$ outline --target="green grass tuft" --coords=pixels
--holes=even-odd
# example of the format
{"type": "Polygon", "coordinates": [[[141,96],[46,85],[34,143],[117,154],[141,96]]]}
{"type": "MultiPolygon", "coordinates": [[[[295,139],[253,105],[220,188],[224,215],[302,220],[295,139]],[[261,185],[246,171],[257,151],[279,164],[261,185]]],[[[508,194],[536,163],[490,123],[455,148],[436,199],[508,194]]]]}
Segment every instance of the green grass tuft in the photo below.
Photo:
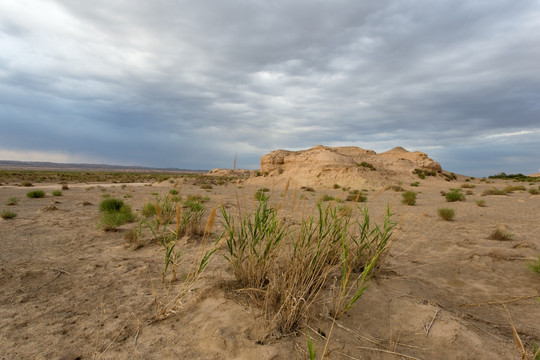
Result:
{"type": "Polygon", "coordinates": [[[27,193],[26,196],[29,198],[44,198],[45,196],[45,192],[41,190],[35,190],[27,193]]]}
{"type": "Polygon", "coordinates": [[[411,206],[416,204],[416,199],[417,193],[413,191],[404,191],[406,192],[402,193],[402,199],[401,201],[403,204],[411,206]]]}
{"type": "Polygon", "coordinates": [[[16,213],[8,210],[2,210],[4,211],[0,212],[0,217],[7,220],[15,218],[17,215],[16,213]]]}
{"type": "Polygon", "coordinates": [[[446,221],[451,221],[454,219],[455,215],[455,210],[450,208],[439,208],[438,210],[438,214],[440,218],[446,221]]]}

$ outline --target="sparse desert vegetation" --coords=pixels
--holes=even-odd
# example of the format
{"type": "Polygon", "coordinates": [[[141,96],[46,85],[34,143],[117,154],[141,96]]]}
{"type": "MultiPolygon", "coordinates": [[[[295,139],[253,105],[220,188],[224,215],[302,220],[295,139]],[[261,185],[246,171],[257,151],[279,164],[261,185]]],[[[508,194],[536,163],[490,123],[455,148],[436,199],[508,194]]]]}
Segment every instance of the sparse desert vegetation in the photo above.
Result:
{"type": "Polygon", "coordinates": [[[416,201],[417,193],[413,191],[406,191],[402,193],[402,203],[406,205],[415,205],[416,203],[416,201]]]}
{"type": "Polygon", "coordinates": [[[446,221],[450,221],[454,220],[455,214],[455,210],[450,208],[439,208],[437,212],[440,218],[446,221]]]}
{"type": "MultiPolygon", "coordinates": [[[[492,179],[493,184],[475,181],[477,196],[469,203],[453,203],[453,209],[443,207],[449,190],[442,174],[421,182],[421,198],[417,206],[406,206],[403,185],[415,181],[409,171],[409,180],[394,180],[395,188],[375,185],[348,183],[342,179],[323,185],[310,181],[305,188],[272,181],[271,175],[254,177],[253,183],[244,179],[227,188],[228,181],[194,176],[183,178],[169,176],[158,183],[153,181],[121,187],[124,174],[109,182],[82,184],[70,180],[69,193],[59,199],[51,197],[38,201],[24,195],[29,191],[13,178],[0,188],[0,201],[16,211],[16,220],[4,219],[0,228],[1,302],[11,304],[0,309],[0,357],[17,353],[24,357],[67,358],[123,358],[130,354],[135,358],[226,358],[308,358],[311,350],[317,359],[327,353],[329,359],[354,358],[471,358],[519,358],[508,316],[500,304],[507,304],[524,349],[531,358],[540,327],[529,319],[540,316],[537,294],[531,287],[531,279],[536,279],[539,226],[533,215],[539,210],[535,195],[516,187],[500,197],[481,200],[478,195],[494,186],[508,190],[504,180],[492,179]],[[213,185],[211,198],[201,186],[203,182],[213,185]],[[20,242],[33,250],[29,253],[20,253],[20,242]],[[476,346],[478,341],[486,345],[481,350],[476,346]],[[29,296],[35,290],[39,297],[29,296]]],[[[57,175],[51,182],[28,179],[49,194],[59,188],[57,175]]],[[[376,175],[376,171],[359,171],[376,175]]]]}
{"type": "Polygon", "coordinates": [[[15,218],[18,215],[14,212],[9,210],[2,210],[0,213],[0,217],[3,219],[7,220],[15,218]]]}
{"type": "Polygon", "coordinates": [[[41,198],[45,197],[45,192],[42,190],[36,190],[28,192],[27,191],[26,196],[29,198],[41,198]]]}

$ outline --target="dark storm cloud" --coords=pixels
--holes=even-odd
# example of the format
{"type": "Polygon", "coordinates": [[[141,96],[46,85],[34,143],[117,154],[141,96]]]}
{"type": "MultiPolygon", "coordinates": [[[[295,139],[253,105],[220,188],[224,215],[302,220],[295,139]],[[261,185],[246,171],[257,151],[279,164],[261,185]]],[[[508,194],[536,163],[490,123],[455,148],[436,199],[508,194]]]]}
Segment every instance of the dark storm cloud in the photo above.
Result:
{"type": "Polygon", "coordinates": [[[400,145],[413,150],[423,150],[456,172],[474,170],[478,176],[515,167],[523,172],[536,172],[539,166],[528,154],[540,152],[540,144],[532,139],[539,135],[540,61],[540,4],[530,1],[293,1],[207,1],[187,2],[165,1],[56,1],[36,1],[31,8],[13,0],[0,5],[0,65],[0,126],[9,130],[0,134],[0,150],[19,151],[63,152],[107,162],[169,167],[209,168],[229,165],[237,152],[241,166],[256,167],[261,154],[276,148],[300,149],[319,144],[356,145],[381,151],[400,145]]]}

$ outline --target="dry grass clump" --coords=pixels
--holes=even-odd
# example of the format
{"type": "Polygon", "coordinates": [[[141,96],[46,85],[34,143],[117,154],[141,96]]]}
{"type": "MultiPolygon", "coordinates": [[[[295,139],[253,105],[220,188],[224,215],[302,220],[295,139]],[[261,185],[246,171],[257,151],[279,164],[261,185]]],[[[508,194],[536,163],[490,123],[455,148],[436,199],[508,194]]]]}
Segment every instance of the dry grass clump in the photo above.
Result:
{"type": "Polygon", "coordinates": [[[508,241],[512,240],[513,236],[513,235],[507,232],[503,229],[502,228],[498,228],[492,232],[489,236],[488,238],[492,240],[504,241],[508,241]]]}
{"type": "Polygon", "coordinates": [[[346,201],[360,202],[366,202],[367,200],[367,196],[360,191],[358,190],[351,190],[347,196],[346,199],[346,201]]]}
{"type": "Polygon", "coordinates": [[[536,188],[529,188],[528,190],[529,194],[533,195],[537,195],[540,194],[540,190],[536,188]]]}
{"type": "Polygon", "coordinates": [[[411,206],[416,204],[416,199],[417,193],[413,191],[407,191],[403,193],[402,194],[402,199],[401,201],[403,204],[411,206]]]}
{"type": "Polygon", "coordinates": [[[54,190],[52,193],[53,196],[62,196],[62,191],[60,190],[54,190]]]}
{"type": "Polygon", "coordinates": [[[20,200],[16,197],[10,197],[6,203],[6,205],[11,206],[17,205],[19,201],[20,200]]]}
{"type": "Polygon", "coordinates": [[[487,206],[485,201],[484,200],[480,200],[478,199],[476,200],[475,201],[476,205],[480,207],[485,207],[487,206]]]}
{"type": "Polygon", "coordinates": [[[477,186],[475,185],[466,183],[464,184],[463,184],[459,187],[464,188],[474,188],[477,186]]]}
{"type": "Polygon", "coordinates": [[[404,188],[398,185],[390,185],[385,188],[387,190],[392,190],[396,192],[401,192],[405,191],[404,188]]]}
{"type": "Polygon", "coordinates": [[[307,186],[303,186],[299,189],[306,191],[307,192],[315,192],[315,189],[312,187],[307,186]]]}
{"type": "Polygon", "coordinates": [[[483,191],[481,195],[483,196],[492,195],[507,195],[507,191],[494,188],[490,189],[487,189],[483,191]]]}
{"type": "Polygon", "coordinates": [[[507,186],[502,190],[505,191],[507,193],[511,193],[515,191],[526,191],[526,188],[524,186],[520,185],[518,186],[507,186]]]}
{"type": "Polygon", "coordinates": [[[455,215],[455,210],[450,208],[439,208],[438,210],[438,214],[440,218],[446,221],[451,221],[454,219],[455,215]]]}
{"type": "Polygon", "coordinates": [[[365,215],[359,219],[353,219],[349,210],[344,211],[333,203],[327,205],[319,201],[317,207],[317,213],[303,218],[300,224],[296,226],[283,222],[280,218],[277,210],[269,206],[268,201],[261,201],[254,213],[245,215],[241,214],[239,219],[233,217],[222,207],[225,231],[223,235],[226,241],[227,249],[226,258],[229,262],[242,293],[248,293],[258,306],[262,308],[270,333],[276,336],[293,333],[306,317],[311,306],[322,299],[328,299],[333,315],[338,317],[351,308],[367,288],[366,283],[380,265],[386,255],[394,224],[390,220],[391,214],[388,210],[383,226],[372,225],[367,209],[359,209],[365,215]],[[339,284],[334,284],[331,296],[322,296],[331,279],[338,279],[339,284]]]}
{"type": "Polygon", "coordinates": [[[330,201],[334,201],[336,199],[332,196],[327,194],[322,195],[319,199],[319,201],[324,202],[330,201]]]}

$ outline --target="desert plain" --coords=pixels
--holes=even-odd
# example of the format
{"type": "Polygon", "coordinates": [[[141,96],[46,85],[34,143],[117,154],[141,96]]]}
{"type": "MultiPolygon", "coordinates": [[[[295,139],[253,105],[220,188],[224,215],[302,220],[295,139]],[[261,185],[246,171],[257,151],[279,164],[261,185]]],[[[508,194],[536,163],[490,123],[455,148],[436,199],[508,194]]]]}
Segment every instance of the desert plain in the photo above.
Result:
{"type": "MultiPolygon", "coordinates": [[[[224,171],[207,174],[160,174],[125,182],[125,176],[106,176],[102,181],[86,181],[84,175],[63,182],[52,170],[49,176],[33,176],[31,172],[13,172],[0,178],[0,209],[17,213],[13,219],[0,219],[0,360],[33,359],[310,359],[310,345],[317,359],[533,359],[534,342],[540,343],[540,274],[531,269],[540,254],[540,196],[528,189],[539,189],[540,182],[516,182],[510,179],[484,179],[461,175],[420,177],[410,171],[390,177],[368,169],[361,182],[355,182],[355,174],[337,172],[309,177],[305,172],[286,169],[273,173],[224,171]],[[225,242],[219,240],[225,229],[221,208],[233,217],[251,215],[259,205],[261,188],[269,206],[278,209],[278,217],[293,230],[305,216],[317,214],[317,203],[339,209],[352,219],[359,219],[367,207],[372,221],[381,225],[389,208],[395,223],[384,259],[367,283],[369,287],[350,309],[337,319],[331,315],[332,290],[340,281],[341,271],[329,275],[317,300],[310,305],[299,324],[289,333],[277,333],[269,328],[268,319],[248,289],[236,286],[225,242]],[[177,239],[178,259],[177,277],[173,281],[170,269],[164,278],[164,247],[142,221],[144,205],[173,195],[180,204],[193,194],[202,199],[204,235],[186,235],[177,239]],[[129,206],[137,218],[108,232],[100,224],[100,203],[107,198],[117,198],[129,206]],[[160,312],[181,290],[205,250],[215,245],[217,249],[196,281],[170,311],[160,312]],[[458,188],[465,197],[464,201],[448,202],[444,194],[458,188]],[[365,202],[345,201],[351,190],[358,190],[366,196],[365,202]],[[406,190],[417,192],[416,203],[409,206],[401,201],[406,190]],[[456,214],[449,222],[438,216],[439,208],[452,208],[456,214]],[[25,195],[31,190],[44,190],[44,198],[30,198],[25,195]],[[487,195],[490,189],[511,189],[503,195],[487,195]],[[508,235],[505,239],[490,239],[496,229],[508,235]],[[29,176],[33,186],[23,186],[29,176]],[[137,239],[132,235],[140,228],[137,239]],[[14,205],[6,205],[16,197],[14,205]]],[[[177,225],[174,217],[169,224],[172,233],[177,225]]]]}

